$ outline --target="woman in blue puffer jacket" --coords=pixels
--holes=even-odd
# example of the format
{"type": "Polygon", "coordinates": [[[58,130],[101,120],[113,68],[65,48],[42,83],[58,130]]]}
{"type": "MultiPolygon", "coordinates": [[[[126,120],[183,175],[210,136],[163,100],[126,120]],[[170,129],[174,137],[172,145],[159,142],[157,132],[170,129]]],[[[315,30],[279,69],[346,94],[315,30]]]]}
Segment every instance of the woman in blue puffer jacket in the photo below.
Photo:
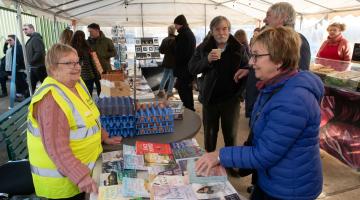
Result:
{"type": "Polygon", "coordinates": [[[255,169],[258,175],[257,184],[251,198],[255,200],[260,199],[315,199],[322,191],[322,171],[319,145],[320,103],[324,93],[324,88],[320,79],[309,71],[298,72],[298,66],[301,40],[296,32],[286,27],[266,29],[254,39],[251,49],[251,57],[249,64],[253,65],[257,77],[261,80],[257,85],[260,91],[259,96],[253,110],[251,120],[252,141],[250,146],[244,146],[224,147],[218,152],[207,153],[196,162],[196,172],[208,174],[214,166],[220,164],[225,167],[230,167],[244,169],[255,169]]]}

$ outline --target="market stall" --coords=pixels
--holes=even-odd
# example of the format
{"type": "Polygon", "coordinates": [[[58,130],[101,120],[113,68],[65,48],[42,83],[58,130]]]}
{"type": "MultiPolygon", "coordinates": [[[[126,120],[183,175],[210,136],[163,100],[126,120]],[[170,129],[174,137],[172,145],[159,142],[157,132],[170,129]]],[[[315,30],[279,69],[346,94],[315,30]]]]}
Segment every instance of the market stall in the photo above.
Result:
{"type": "Polygon", "coordinates": [[[360,168],[360,91],[360,71],[355,71],[360,69],[358,64],[345,61],[339,61],[327,59],[316,58],[315,63],[311,66],[311,70],[316,74],[320,76],[324,83],[325,87],[325,95],[321,107],[321,114],[322,114],[320,134],[320,147],[352,168],[359,170],[360,168]]]}

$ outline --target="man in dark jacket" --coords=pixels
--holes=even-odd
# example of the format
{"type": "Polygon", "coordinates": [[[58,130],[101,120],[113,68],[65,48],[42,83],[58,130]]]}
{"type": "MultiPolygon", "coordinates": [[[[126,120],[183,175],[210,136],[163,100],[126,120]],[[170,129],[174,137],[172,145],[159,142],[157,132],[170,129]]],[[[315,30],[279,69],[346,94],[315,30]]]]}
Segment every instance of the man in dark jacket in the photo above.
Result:
{"type": "Polygon", "coordinates": [[[246,53],[245,47],[240,44],[230,33],[230,23],[228,19],[222,16],[218,16],[213,19],[210,24],[211,35],[210,38],[199,45],[189,64],[189,70],[194,75],[202,73],[202,83],[200,89],[200,95],[199,99],[203,105],[203,121],[205,140],[205,148],[208,153],[216,150],[217,136],[219,125],[219,119],[221,119],[221,126],[224,137],[225,146],[234,146],[237,134],[237,126],[240,114],[240,99],[242,84],[244,79],[236,80],[234,76],[239,69],[247,68],[248,64],[248,57],[246,53]]]}
{"type": "MultiPolygon", "coordinates": [[[[92,50],[96,52],[97,56],[102,67],[103,71],[102,73],[106,73],[111,71],[111,69],[110,58],[116,56],[116,51],[113,43],[111,39],[107,38],[101,30],[100,32],[100,27],[97,23],[93,23],[89,25],[88,26],[88,30],[90,34],[90,36],[87,40],[92,50]]],[[[100,95],[101,91],[100,79],[101,79],[100,75],[98,73],[95,79],[95,83],[97,91],[97,94],[100,95]]]]}
{"type": "Polygon", "coordinates": [[[116,56],[116,51],[112,40],[106,37],[102,31],[100,31],[100,26],[97,24],[93,23],[89,25],[88,26],[88,30],[90,34],[90,36],[88,39],[89,44],[92,49],[92,50],[96,51],[98,57],[102,67],[104,71],[104,73],[111,71],[111,69],[110,58],[116,56]]]}
{"type": "Polygon", "coordinates": [[[175,32],[176,30],[174,25],[172,25],[168,27],[168,37],[164,38],[159,48],[160,53],[165,55],[162,64],[162,65],[165,69],[164,68],[164,73],[161,81],[160,84],[159,92],[157,96],[160,98],[164,98],[165,96],[165,92],[164,90],[167,80],[169,80],[166,96],[168,98],[172,96],[173,96],[172,92],[174,85],[174,80],[173,69],[176,65],[175,60],[174,50],[175,46],[175,32]]]}
{"type": "Polygon", "coordinates": [[[30,70],[30,75],[32,91],[33,92],[35,91],[37,82],[40,81],[42,84],[43,80],[47,77],[47,74],[45,64],[45,46],[42,37],[39,33],[35,32],[34,26],[31,24],[26,24],[23,26],[23,30],[26,36],[30,37],[26,43],[26,55],[30,70]]]}
{"type": "Polygon", "coordinates": [[[174,25],[178,32],[176,39],[175,52],[176,66],[174,70],[174,76],[177,77],[176,85],[175,86],[178,91],[180,97],[185,107],[191,110],[195,111],[194,106],[193,94],[192,89],[192,81],[194,80],[194,76],[190,73],[188,68],[188,64],[194,52],[196,46],[196,42],[195,37],[193,33],[189,27],[186,19],[184,15],[178,15],[174,20],[174,25]]]}

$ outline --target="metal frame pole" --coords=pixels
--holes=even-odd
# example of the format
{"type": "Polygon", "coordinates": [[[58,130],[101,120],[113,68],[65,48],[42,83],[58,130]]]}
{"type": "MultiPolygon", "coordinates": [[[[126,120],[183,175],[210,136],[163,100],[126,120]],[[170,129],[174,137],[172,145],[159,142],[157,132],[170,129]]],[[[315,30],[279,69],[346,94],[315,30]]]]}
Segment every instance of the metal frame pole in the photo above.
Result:
{"type": "Polygon", "coordinates": [[[29,65],[27,58],[27,55],[25,45],[24,35],[22,29],[22,24],[21,9],[21,3],[19,0],[16,5],[17,11],[17,19],[19,27],[21,37],[20,37],[22,45],[22,48],[24,60],[26,72],[28,85],[29,93],[32,97],[33,94],[31,86],[30,68],[29,65]]]}
{"type": "Polygon", "coordinates": [[[144,39],[144,27],[143,14],[143,3],[141,3],[141,16],[142,30],[142,36],[144,39]]]}

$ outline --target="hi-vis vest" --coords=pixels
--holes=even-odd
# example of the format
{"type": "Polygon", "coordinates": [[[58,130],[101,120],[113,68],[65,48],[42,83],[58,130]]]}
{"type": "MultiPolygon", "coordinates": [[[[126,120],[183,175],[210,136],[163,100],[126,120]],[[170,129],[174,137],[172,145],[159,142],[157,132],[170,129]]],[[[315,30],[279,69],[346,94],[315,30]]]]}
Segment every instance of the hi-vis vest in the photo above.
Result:
{"type": "Polygon", "coordinates": [[[33,116],[33,105],[38,102],[50,91],[54,99],[65,114],[70,126],[69,141],[70,139],[70,147],[75,157],[92,170],[98,157],[102,151],[101,140],[101,125],[99,119],[100,113],[87,90],[85,85],[81,79],[75,86],[80,98],[77,96],[61,83],[50,77],[47,77],[39,88],[35,93],[29,106],[27,140],[29,154],[29,158],[35,190],[38,196],[49,198],[68,198],[80,193],[79,188],[68,178],[63,175],[58,171],[56,166],[49,157],[42,142],[38,123],[33,116]]]}

